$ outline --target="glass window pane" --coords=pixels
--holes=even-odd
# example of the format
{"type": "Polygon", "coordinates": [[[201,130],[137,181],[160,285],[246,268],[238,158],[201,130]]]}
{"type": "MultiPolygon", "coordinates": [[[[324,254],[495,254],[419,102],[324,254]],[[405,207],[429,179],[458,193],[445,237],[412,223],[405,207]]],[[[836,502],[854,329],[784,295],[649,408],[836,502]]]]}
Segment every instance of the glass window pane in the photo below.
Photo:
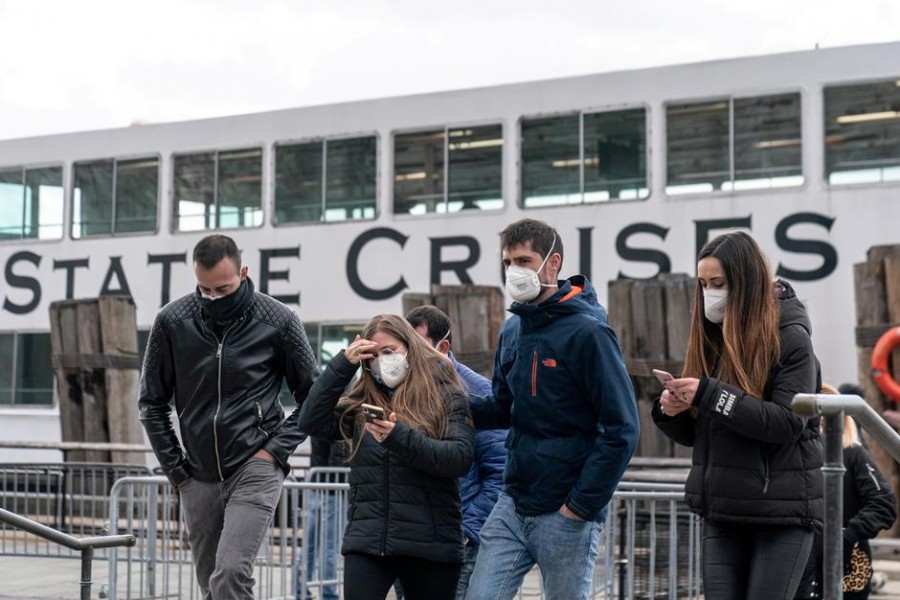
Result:
{"type": "Polygon", "coordinates": [[[488,126],[454,129],[448,130],[448,155],[449,159],[448,196],[447,212],[471,209],[494,209],[502,207],[502,159],[503,141],[501,124],[488,126]]]}
{"type": "Polygon", "coordinates": [[[354,340],[357,335],[362,335],[364,324],[332,324],[321,326],[321,337],[318,344],[320,365],[323,367],[342,349],[346,348],[354,340]]]}
{"type": "Polygon", "coordinates": [[[25,188],[24,238],[52,239],[62,239],[63,231],[64,191],[62,183],[62,167],[47,167],[36,169],[27,169],[25,173],[25,188]]]}
{"type": "Polygon", "coordinates": [[[326,221],[374,218],[376,205],[377,142],[375,136],[358,138],[326,141],[326,173],[327,179],[326,202],[326,221]]]}
{"type": "Polygon", "coordinates": [[[257,148],[222,152],[218,153],[218,180],[217,184],[218,228],[235,228],[259,226],[262,222],[262,150],[257,148]]]}
{"type": "Polygon", "coordinates": [[[92,235],[112,234],[113,160],[108,160],[74,163],[73,172],[74,187],[73,192],[73,212],[72,237],[79,238],[92,235]]]}
{"type": "Polygon", "coordinates": [[[174,156],[174,230],[179,231],[195,231],[215,228],[215,156],[212,152],[186,155],[174,156]]]}
{"type": "Polygon", "coordinates": [[[530,207],[574,203],[582,203],[580,184],[580,154],[579,115],[558,117],[529,119],[523,119],[521,123],[521,154],[522,198],[523,206],[530,207]]]}
{"type": "Polygon", "coordinates": [[[53,401],[53,373],[50,360],[51,348],[50,336],[47,332],[40,334],[17,334],[16,385],[14,404],[25,405],[50,405],[53,401]]]}
{"type": "Polygon", "coordinates": [[[629,110],[589,114],[584,114],[584,193],[586,202],[614,199],[626,199],[645,198],[649,194],[646,172],[646,109],[629,110]]]}
{"type": "Polygon", "coordinates": [[[721,189],[725,183],[730,181],[729,104],[727,100],[710,102],[668,105],[667,112],[667,194],[709,192],[721,189]]]}
{"type": "Polygon", "coordinates": [[[314,222],[322,220],[322,142],[275,146],[275,223],[314,222]]]}
{"type": "Polygon", "coordinates": [[[397,135],[394,138],[394,213],[399,214],[419,214],[436,212],[444,202],[444,151],[445,133],[443,129],[431,131],[397,135]]]}
{"type": "Polygon", "coordinates": [[[824,91],[826,166],[826,176],[830,184],[843,184],[892,181],[900,181],[900,131],[900,80],[893,80],[857,85],[826,87],[824,91]]]}
{"type": "Polygon", "coordinates": [[[0,171],[0,239],[21,239],[23,235],[24,211],[24,197],[23,172],[21,168],[0,171]]]}
{"type": "Polygon", "coordinates": [[[802,184],[801,123],[801,105],[799,93],[734,99],[734,131],[735,189],[743,189],[773,187],[802,184]]]}
{"type": "Polygon", "coordinates": [[[116,182],[115,233],[142,232],[155,232],[157,220],[159,159],[155,157],[130,160],[116,161],[116,182]]]}
{"type": "Polygon", "coordinates": [[[14,356],[15,334],[4,334],[0,336],[0,405],[5,404],[12,404],[14,389],[14,356]]]}

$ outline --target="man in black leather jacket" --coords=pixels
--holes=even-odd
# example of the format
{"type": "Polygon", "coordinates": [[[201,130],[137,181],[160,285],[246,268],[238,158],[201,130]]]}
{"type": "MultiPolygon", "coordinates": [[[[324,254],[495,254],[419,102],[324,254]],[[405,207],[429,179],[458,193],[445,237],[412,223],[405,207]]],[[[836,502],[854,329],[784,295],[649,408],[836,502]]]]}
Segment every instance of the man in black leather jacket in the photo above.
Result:
{"type": "Polygon", "coordinates": [[[298,314],[272,298],[255,290],[233,239],[216,233],[202,239],[193,250],[193,264],[198,289],[160,309],[149,338],[143,366],[139,401],[140,417],[163,471],[179,491],[203,599],[253,599],[252,563],[276,508],[291,452],[307,437],[297,428],[298,411],[319,371],[298,314]],[[284,378],[294,398],[296,408],[286,420],[278,397],[284,378]],[[173,399],[183,447],[176,436],[170,417],[173,399]]]}

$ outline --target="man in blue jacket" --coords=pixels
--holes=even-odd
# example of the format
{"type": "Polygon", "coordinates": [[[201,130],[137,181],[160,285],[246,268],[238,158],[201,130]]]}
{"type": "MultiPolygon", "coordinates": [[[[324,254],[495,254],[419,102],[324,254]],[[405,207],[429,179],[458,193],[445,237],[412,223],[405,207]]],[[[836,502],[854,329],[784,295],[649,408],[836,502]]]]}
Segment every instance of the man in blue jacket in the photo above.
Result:
{"type": "MultiPolygon", "coordinates": [[[[460,481],[464,531],[466,542],[466,556],[457,587],[456,600],[464,600],[480,544],[480,530],[495,504],[503,484],[503,474],[506,457],[505,441],[507,433],[506,429],[488,429],[475,432],[475,459],[469,472],[460,481]]],[[[451,351],[452,337],[450,320],[447,314],[431,304],[415,308],[407,314],[406,318],[420,336],[441,353],[447,355],[469,394],[476,396],[486,396],[491,394],[491,381],[458,361],[451,351]]]]}
{"type": "Polygon", "coordinates": [[[508,226],[501,234],[502,261],[506,268],[506,290],[514,301],[509,309],[513,314],[501,329],[494,367],[491,396],[471,399],[476,428],[510,427],[504,489],[481,531],[481,545],[467,597],[472,600],[513,599],[526,573],[537,563],[541,571],[545,596],[550,600],[588,599],[594,567],[599,548],[599,537],[608,503],[634,451],[640,431],[634,391],[614,332],[607,323],[606,314],[587,278],[578,275],[558,282],[564,248],[556,230],[542,221],[523,219],[508,226]]]}

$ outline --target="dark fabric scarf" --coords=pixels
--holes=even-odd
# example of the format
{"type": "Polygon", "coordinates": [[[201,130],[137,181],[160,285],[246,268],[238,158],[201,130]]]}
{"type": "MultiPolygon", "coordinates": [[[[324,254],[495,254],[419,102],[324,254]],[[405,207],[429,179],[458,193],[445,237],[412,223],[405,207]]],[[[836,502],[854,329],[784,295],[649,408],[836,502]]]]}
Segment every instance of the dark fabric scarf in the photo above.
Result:
{"type": "Polygon", "coordinates": [[[237,290],[230,295],[214,300],[202,298],[198,289],[197,294],[203,313],[205,323],[218,333],[233,322],[243,314],[249,306],[253,297],[254,285],[248,276],[242,282],[237,290]]]}

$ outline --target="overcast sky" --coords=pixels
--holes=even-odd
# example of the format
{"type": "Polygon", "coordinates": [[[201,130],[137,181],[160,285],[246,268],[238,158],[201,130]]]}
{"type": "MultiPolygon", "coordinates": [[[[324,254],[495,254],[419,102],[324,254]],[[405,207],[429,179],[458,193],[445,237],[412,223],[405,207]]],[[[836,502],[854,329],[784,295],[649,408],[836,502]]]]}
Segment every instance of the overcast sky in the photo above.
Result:
{"type": "Polygon", "coordinates": [[[900,2],[891,0],[586,0],[549,2],[497,0],[315,0],[0,0],[0,139],[227,115],[315,104],[443,90],[741,56],[900,40],[900,2]]]}

